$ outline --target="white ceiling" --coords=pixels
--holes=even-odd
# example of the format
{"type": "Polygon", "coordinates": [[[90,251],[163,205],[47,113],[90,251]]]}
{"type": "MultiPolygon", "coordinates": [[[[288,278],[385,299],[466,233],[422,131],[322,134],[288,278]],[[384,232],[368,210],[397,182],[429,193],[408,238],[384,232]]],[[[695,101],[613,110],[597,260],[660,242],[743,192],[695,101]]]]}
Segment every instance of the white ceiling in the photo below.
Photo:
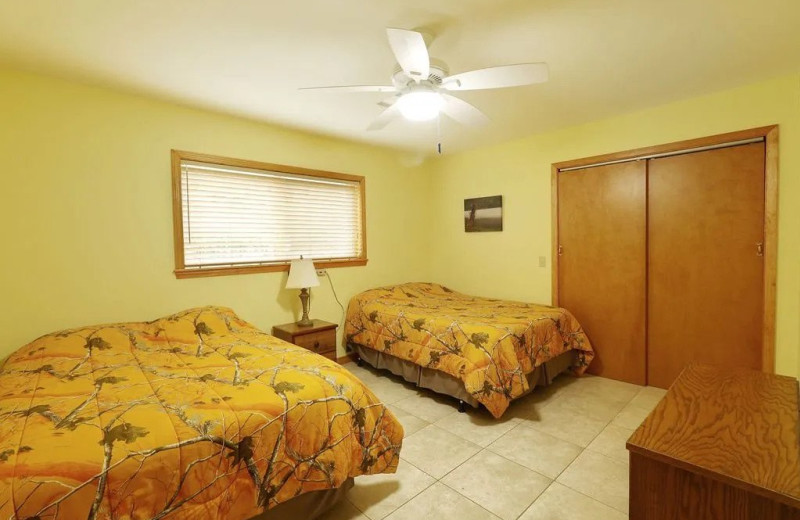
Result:
{"type": "Polygon", "coordinates": [[[469,129],[446,120],[442,125],[442,137],[446,153],[595,119],[800,70],[800,0],[204,0],[3,0],[0,4],[0,61],[17,67],[99,83],[286,126],[404,149],[432,152],[437,141],[436,123],[396,122],[378,133],[364,130],[381,109],[377,104],[386,94],[336,94],[298,91],[297,87],[356,84],[387,84],[395,64],[385,36],[385,27],[424,28],[434,34],[430,55],[448,62],[452,73],[490,66],[545,60],[550,66],[551,80],[546,84],[510,89],[458,93],[493,119],[488,128],[469,129]]]}

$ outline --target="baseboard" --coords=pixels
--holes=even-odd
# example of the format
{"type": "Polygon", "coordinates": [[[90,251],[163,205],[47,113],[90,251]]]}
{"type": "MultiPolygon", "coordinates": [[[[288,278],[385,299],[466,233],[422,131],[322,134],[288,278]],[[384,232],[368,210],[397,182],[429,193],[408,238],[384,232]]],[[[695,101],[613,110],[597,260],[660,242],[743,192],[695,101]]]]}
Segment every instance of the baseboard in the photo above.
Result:
{"type": "Polygon", "coordinates": [[[335,360],[340,364],[344,364],[357,361],[357,356],[355,353],[351,353],[341,357],[339,357],[335,360]]]}

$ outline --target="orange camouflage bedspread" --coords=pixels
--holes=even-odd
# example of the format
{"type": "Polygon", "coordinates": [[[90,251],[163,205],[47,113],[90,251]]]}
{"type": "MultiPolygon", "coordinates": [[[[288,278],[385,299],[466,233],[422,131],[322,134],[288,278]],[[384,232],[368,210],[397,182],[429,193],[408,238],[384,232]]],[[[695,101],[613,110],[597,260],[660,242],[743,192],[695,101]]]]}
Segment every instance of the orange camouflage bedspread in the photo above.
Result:
{"type": "Polygon", "coordinates": [[[386,353],[422,366],[439,370],[461,380],[470,394],[496,417],[500,417],[513,399],[530,389],[525,375],[552,358],[570,350],[577,353],[573,371],[578,374],[585,372],[594,355],[590,342],[573,316],[563,308],[469,296],[432,283],[405,283],[366,291],[354,297],[348,307],[345,329],[346,341],[386,353]]]}
{"type": "Polygon", "coordinates": [[[225,308],[206,307],[187,311],[152,322],[94,326],[47,335],[18,350],[0,365],[0,519],[246,519],[305,492],[338,487],[351,476],[395,471],[403,436],[402,426],[360,381],[336,363],[261,332],[225,308]]]}

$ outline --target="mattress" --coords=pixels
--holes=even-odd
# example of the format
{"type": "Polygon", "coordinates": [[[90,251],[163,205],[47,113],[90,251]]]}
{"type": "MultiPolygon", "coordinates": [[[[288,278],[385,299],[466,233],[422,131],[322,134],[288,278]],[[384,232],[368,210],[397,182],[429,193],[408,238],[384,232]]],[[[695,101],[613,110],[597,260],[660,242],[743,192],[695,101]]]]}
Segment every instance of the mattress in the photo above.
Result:
{"type": "Polygon", "coordinates": [[[432,283],[407,283],[369,290],[354,296],[349,304],[345,324],[345,339],[351,348],[356,345],[379,351],[426,368],[443,372],[461,381],[467,393],[489,410],[494,417],[500,417],[513,399],[523,395],[531,389],[527,375],[546,362],[566,352],[574,351],[572,371],[582,375],[594,357],[593,349],[577,320],[565,308],[469,296],[432,283]]]}
{"type": "Polygon", "coordinates": [[[261,332],[223,307],[193,309],[151,322],[86,327],[47,335],[18,350],[0,365],[0,517],[62,519],[161,518],[178,519],[201,518],[234,520],[254,518],[305,494],[343,488],[354,476],[395,472],[404,431],[398,421],[358,379],[336,363],[261,332]]]}

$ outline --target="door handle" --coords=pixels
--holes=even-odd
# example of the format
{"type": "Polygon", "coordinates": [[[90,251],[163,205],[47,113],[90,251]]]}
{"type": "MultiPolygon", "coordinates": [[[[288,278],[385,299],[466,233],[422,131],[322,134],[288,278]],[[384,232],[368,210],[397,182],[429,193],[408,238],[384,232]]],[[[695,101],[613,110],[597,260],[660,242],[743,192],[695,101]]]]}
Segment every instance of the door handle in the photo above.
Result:
{"type": "Polygon", "coordinates": [[[757,256],[764,256],[764,244],[761,242],[757,243],[756,244],[757,256]]]}
{"type": "Polygon", "coordinates": [[[558,256],[562,256],[563,254],[563,246],[559,245],[557,251],[558,256]]]}

